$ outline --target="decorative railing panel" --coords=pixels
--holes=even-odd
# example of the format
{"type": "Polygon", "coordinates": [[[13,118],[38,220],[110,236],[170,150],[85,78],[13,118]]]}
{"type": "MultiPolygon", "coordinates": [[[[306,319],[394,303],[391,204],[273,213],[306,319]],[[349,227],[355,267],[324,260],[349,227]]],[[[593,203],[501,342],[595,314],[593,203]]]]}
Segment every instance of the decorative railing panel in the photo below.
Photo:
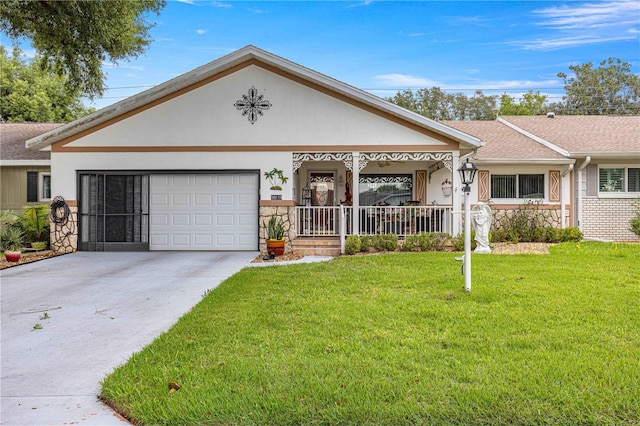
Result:
{"type": "MultiPolygon", "coordinates": [[[[364,235],[395,234],[401,237],[428,232],[437,232],[452,233],[452,209],[448,206],[368,206],[359,208],[359,226],[358,235],[364,235]]],[[[298,236],[338,236],[340,232],[339,206],[323,207],[310,207],[298,206],[296,210],[298,230],[298,236]]],[[[353,230],[353,207],[344,207],[346,212],[345,217],[345,228],[347,235],[356,234],[353,230]]]]}

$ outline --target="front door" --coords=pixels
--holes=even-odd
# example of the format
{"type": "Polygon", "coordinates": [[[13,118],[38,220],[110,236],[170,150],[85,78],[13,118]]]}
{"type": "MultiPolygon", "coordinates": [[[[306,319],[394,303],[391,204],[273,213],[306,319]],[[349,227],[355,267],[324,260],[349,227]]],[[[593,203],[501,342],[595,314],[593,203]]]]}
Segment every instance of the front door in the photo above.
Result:
{"type": "Polygon", "coordinates": [[[331,206],[336,206],[336,175],[335,171],[309,171],[309,183],[312,193],[312,206],[316,207],[314,210],[313,224],[314,230],[332,234],[336,233],[336,209],[331,206]]]}

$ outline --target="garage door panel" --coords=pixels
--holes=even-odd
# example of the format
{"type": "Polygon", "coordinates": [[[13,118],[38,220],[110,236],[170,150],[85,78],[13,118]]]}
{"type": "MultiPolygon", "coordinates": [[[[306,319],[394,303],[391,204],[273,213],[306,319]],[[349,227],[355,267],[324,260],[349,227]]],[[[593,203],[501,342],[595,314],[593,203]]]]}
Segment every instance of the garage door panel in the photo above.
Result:
{"type": "Polygon", "coordinates": [[[205,175],[195,174],[193,175],[152,175],[150,181],[151,202],[150,250],[257,250],[258,242],[258,174],[237,174],[205,175]]]}

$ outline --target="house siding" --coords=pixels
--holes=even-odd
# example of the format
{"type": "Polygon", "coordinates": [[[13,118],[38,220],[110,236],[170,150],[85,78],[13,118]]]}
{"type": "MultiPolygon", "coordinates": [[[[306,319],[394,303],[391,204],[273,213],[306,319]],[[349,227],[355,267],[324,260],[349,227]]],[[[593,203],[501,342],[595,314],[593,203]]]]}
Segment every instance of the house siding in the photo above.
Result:
{"type": "Polygon", "coordinates": [[[0,168],[0,186],[1,190],[0,203],[0,209],[4,211],[7,210],[21,210],[25,205],[32,204],[39,204],[40,202],[27,203],[27,172],[35,172],[37,173],[50,171],[50,167],[46,166],[4,166],[0,168]]]}
{"type": "Polygon", "coordinates": [[[585,239],[594,239],[611,241],[640,242],[640,237],[629,230],[629,222],[634,216],[633,204],[639,199],[636,198],[583,198],[582,228],[585,239]]]}

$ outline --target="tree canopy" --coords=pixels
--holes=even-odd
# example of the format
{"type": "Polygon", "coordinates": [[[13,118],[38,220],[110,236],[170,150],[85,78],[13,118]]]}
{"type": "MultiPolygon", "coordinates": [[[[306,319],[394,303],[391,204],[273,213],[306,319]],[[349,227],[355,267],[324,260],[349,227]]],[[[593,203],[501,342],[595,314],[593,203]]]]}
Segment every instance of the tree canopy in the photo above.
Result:
{"type": "Polygon", "coordinates": [[[594,69],[592,63],[570,66],[573,77],[561,72],[556,75],[564,81],[565,94],[560,102],[548,103],[547,95],[530,90],[518,100],[505,92],[501,97],[484,95],[480,89],[470,98],[461,93],[446,93],[438,87],[399,91],[396,95],[386,100],[435,120],[493,120],[497,110],[500,115],[541,115],[549,111],[566,115],[611,115],[640,114],[640,76],[631,72],[631,64],[615,58],[610,58],[600,63],[600,67],[594,69]],[[498,111],[495,104],[499,104],[498,111]]]}
{"type": "Polygon", "coordinates": [[[80,91],[89,98],[102,95],[105,89],[105,76],[102,69],[103,61],[114,62],[139,56],[151,42],[148,30],[153,26],[145,20],[146,12],[153,12],[158,14],[165,5],[165,0],[69,0],[61,1],[1,0],[0,5],[0,29],[15,41],[23,37],[31,40],[33,46],[41,57],[40,66],[53,71],[64,78],[65,87],[73,93],[80,91]]]}
{"type": "Polygon", "coordinates": [[[543,95],[538,92],[534,93],[530,90],[522,96],[522,100],[518,101],[513,97],[504,92],[500,99],[500,106],[499,115],[539,115],[544,114],[550,109],[546,104],[547,96],[543,95]]]}
{"type": "Polygon", "coordinates": [[[438,86],[430,89],[423,88],[416,91],[410,90],[399,91],[395,96],[386,99],[390,102],[435,120],[490,120],[495,119],[496,103],[497,97],[484,95],[479,89],[472,97],[468,97],[462,93],[457,93],[453,94],[443,92],[438,86]]]}
{"type": "Polygon", "coordinates": [[[566,93],[563,97],[563,102],[553,105],[558,113],[575,115],[640,114],[640,76],[631,72],[631,64],[616,58],[609,58],[600,63],[600,68],[593,68],[592,62],[568,67],[575,76],[569,76],[563,72],[556,74],[563,80],[566,93]]]}
{"type": "Polygon", "coordinates": [[[0,119],[9,122],[70,122],[93,111],[81,104],[79,90],[74,91],[65,87],[65,78],[42,69],[38,63],[39,58],[29,61],[21,57],[21,53],[18,49],[14,49],[12,55],[8,55],[4,47],[0,46],[0,119]]]}

